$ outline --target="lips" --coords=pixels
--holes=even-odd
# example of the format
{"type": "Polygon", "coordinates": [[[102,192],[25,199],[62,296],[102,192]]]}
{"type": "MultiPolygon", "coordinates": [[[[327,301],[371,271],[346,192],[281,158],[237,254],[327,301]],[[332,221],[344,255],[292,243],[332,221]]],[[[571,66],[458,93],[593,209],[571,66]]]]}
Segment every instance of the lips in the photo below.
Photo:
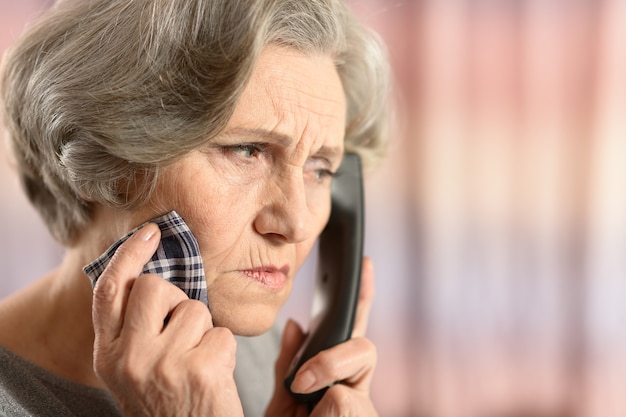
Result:
{"type": "Polygon", "coordinates": [[[244,275],[270,289],[277,290],[283,289],[286,283],[289,269],[286,265],[280,268],[272,266],[265,266],[241,271],[244,275]]]}

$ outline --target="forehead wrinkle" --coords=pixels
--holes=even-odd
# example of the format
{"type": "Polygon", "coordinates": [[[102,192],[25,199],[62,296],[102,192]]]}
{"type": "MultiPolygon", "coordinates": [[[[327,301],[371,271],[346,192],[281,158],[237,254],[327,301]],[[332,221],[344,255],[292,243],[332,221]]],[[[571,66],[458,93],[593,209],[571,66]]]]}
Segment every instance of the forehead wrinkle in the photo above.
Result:
{"type": "MultiPolygon", "coordinates": [[[[296,105],[300,110],[304,110],[301,116],[296,116],[291,119],[291,123],[286,122],[284,116],[280,117],[281,123],[279,123],[273,128],[280,131],[283,128],[292,129],[293,133],[296,137],[291,141],[295,145],[293,150],[294,162],[297,161],[303,162],[311,158],[320,158],[325,159],[332,163],[340,159],[343,152],[343,143],[345,128],[333,129],[335,120],[330,115],[325,123],[320,120],[318,115],[312,115],[310,111],[305,107],[296,105]],[[329,138],[336,135],[341,135],[340,145],[334,146],[326,145],[329,143],[335,143],[329,138]]],[[[291,135],[283,135],[286,136],[291,138],[291,135]]],[[[291,114],[295,112],[285,112],[291,114]]]]}
{"type": "MultiPolygon", "coordinates": [[[[312,110],[308,103],[302,103],[301,99],[292,98],[284,99],[276,101],[281,105],[272,100],[275,119],[270,132],[273,137],[286,138],[295,145],[296,159],[304,161],[311,155],[320,156],[331,161],[338,159],[343,152],[343,146],[328,146],[323,144],[334,141],[329,139],[334,136],[341,136],[340,144],[343,144],[345,133],[345,117],[336,117],[334,113],[312,110]]],[[[323,100],[327,102],[338,103],[334,100],[323,100]]]]}
{"type": "MultiPolygon", "coordinates": [[[[311,109],[307,108],[305,105],[301,104],[295,99],[292,107],[297,109],[302,110],[308,113],[311,113],[319,117],[320,121],[329,121],[326,123],[322,123],[321,126],[328,126],[332,127],[333,122],[338,121],[345,121],[345,116],[340,119],[336,119],[336,113],[327,110],[329,108],[319,109],[321,110],[311,109]]],[[[341,110],[343,109],[338,108],[338,109],[344,116],[346,112],[341,110]]]]}
{"type": "MultiPolygon", "coordinates": [[[[309,86],[300,81],[284,79],[272,79],[265,86],[267,97],[270,97],[272,107],[277,114],[290,113],[288,109],[295,108],[301,109],[308,113],[313,113],[324,119],[328,118],[333,119],[336,115],[337,111],[345,114],[347,111],[347,101],[343,92],[343,87],[340,82],[341,92],[336,98],[334,94],[323,95],[312,92],[309,86]],[[289,104],[289,108],[284,108],[285,104],[289,104]]],[[[326,82],[326,91],[333,91],[333,86],[326,82]]]]}
{"type": "Polygon", "coordinates": [[[238,119],[244,123],[243,127],[249,128],[244,134],[252,134],[262,140],[268,140],[282,144],[291,149],[293,161],[305,158],[318,157],[334,161],[340,158],[343,153],[347,107],[347,101],[341,80],[330,57],[305,55],[286,49],[276,49],[277,55],[274,49],[268,48],[259,61],[262,65],[258,65],[242,97],[251,109],[238,115],[238,119]],[[320,77],[314,76],[320,72],[320,77]]]}
{"type": "Polygon", "coordinates": [[[274,73],[259,74],[261,79],[265,79],[263,85],[265,96],[270,98],[272,107],[277,114],[284,117],[281,113],[289,113],[288,109],[282,108],[288,103],[289,108],[296,107],[315,114],[323,118],[334,118],[337,113],[327,109],[334,109],[343,113],[347,114],[347,101],[341,80],[335,70],[335,77],[322,81],[318,79],[318,85],[313,86],[301,77],[294,77],[294,72],[297,73],[300,65],[296,64],[295,71],[287,71],[284,67],[276,66],[280,70],[274,73]]]}

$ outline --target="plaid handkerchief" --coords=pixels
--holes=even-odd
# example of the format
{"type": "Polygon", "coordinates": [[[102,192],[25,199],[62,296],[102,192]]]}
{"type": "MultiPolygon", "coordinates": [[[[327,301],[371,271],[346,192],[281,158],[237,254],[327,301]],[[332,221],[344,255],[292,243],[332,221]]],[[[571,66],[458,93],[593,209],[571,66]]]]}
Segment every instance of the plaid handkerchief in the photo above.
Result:
{"type": "MultiPolygon", "coordinates": [[[[144,266],[143,273],[150,273],[159,275],[183,290],[190,299],[195,299],[203,302],[208,306],[207,291],[203,265],[197,241],[182,218],[173,210],[166,215],[150,220],[158,225],[161,230],[161,240],[160,244],[151,260],[144,266]]],[[[130,232],[115,243],[102,255],[82,269],[94,285],[108,264],[119,246],[141,227],[140,226],[130,232]]]]}

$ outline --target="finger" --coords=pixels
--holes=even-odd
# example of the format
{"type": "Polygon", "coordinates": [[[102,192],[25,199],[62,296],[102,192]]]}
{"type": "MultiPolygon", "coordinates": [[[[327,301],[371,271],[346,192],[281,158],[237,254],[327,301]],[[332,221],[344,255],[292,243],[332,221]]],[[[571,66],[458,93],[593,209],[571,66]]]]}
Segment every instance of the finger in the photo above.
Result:
{"type": "Polygon", "coordinates": [[[105,342],[111,341],[119,336],[124,319],[125,307],[134,280],[141,272],[144,265],[148,262],[158,246],[160,231],[156,224],[147,224],[120,246],[95,285],[94,291],[92,315],[96,337],[105,342]]]}
{"type": "Polygon", "coordinates": [[[237,343],[233,334],[230,330],[224,327],[215,327],[206,332],[198,346],[184,355],[188,366],[194,369],[190,385],[191,389],[201,387],[202,400],[211,399],[210,410],[207,415],[216,416],[244,416],[236,384],[234,380],[234,371],[236,364],[236,351],[237,343]]]}
{"type": "Polygon", "coordinates": [[[212,318],[208,308],[205,304],[197,300],[187,299],[176,305],[170,315],[169,321],[162,334],[164,342],[173,350],[180,351],[190,350],[198,345],[206,332],[213,328],[212,318]]]}
{"type": "Polygon", "coordinates": [[[378,415],[369,397],[353,390],[345,385],[337,384],[328,389],[320,401],[313,410],[309,417],[349,416],[370,417],[374,417],[378,415]]]}
{"type": "MultiPolygon", "coordinates": [[[[234,371],[236,363],[236,349],[237,343],[233,334],[228,328],[222,327],[216,327],[205,332],[199,344],[193,351],[193,354],[202,364],[211,363],[223,366],[229,369],[229,371],[234,371]]],[[[208,376],[212,375],[210,367],[207,367],[208,376]]]]}
{"type": "Polygon", "coordinates": [[[372,342],[364,338],[353,338],[348,341],[321,352],[305,363],[297,373],[291,388],[296,392],[305,394],[313,392],[338,382],[345,384],[364,392],[369,392],[370,383],[377,360],[377,354],[376,349],[372,342]]]}
{"type": "Polygon", "coordinates": [[[352,333],[352,337],[361,337],[365,336],[366,332],[371,308],[375,294],[375,283],[374,279],[375,275],[372,260],[368,257],[364,257],[362,265],[361,281],[359,298],[355,320],[355,324],[352,333]]]}
{"type": "Polygon", "coordinates": [[[275,365],[276,385],[278,387],[283,385],[283,381],[287,374],[292,361],[305,337],[304,333],[300,327],[295,321],[290,319],[286,324],[283,334],[281,344],[281,350],[275,365]]]}
{"type": "Polygon", "coordinates": [[[293,359],[305,338],[304,333],[300,327],[295,321],[290,319],[286,324],[283,333],[280,353],[275,364],[275,380],[274,395],[267,411],[267,415],[288,415],[288,411],[294,407],[296,400],[289,394],[284,385],[285,376],[286,377],[293,359]]]}
{"type": "Polygon", "coordinates": [[[173,310],[181,303],[188,300],[188,296],[179,288],[157,275],[151,274],[145,274],[139,276],[135,281],[129,295],[121,331],[121,335],[143,336],[154,337],[160,335],[163,330],[165,321],[173,310]]]}

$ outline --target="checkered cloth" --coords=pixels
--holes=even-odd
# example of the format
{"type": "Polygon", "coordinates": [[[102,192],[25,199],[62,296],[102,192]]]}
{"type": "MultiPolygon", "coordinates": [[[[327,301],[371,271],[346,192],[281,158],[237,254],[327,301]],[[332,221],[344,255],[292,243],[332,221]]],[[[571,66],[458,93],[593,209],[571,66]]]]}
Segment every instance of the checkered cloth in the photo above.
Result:
{"type": "MultiPolygon", "coordinates": [[[[166,215],[150,220],[159,226],[161,230],[161,242],[156,252],[148,263],[144,266],[143,273],[157,274],[181,289],[192,299],[200,300],[208,306],[207,290],[203,264],[197,241],[182,218],[173,210],[166,215]]],[[[82,269],[94,285],[110,261],[119,246],[141,227],[140,226],[130,232],[115,243],[102,255],[82,269]]]]}

